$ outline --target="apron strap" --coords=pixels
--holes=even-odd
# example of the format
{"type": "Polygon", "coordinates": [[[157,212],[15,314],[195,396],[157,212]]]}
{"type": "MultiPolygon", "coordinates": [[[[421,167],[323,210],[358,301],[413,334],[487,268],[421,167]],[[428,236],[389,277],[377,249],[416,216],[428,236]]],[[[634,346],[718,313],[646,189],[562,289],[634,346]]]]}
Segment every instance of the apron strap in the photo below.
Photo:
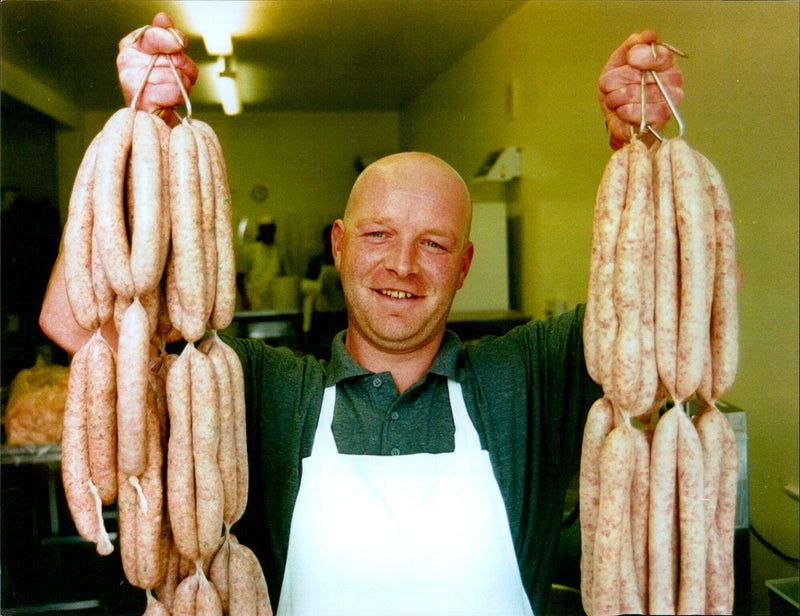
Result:
{"type": "Polygon", "coordinates": [[[336,385],[334,384],[325,388],[318,422],[310,455],[321,454],[336,454],[338,452],[332,430],[332,424],[336,395],[336,385]]]}
{"type": "Polygon", "coordinates": [[[460,383],[452,379],[448,379],[448,387],[450,402],[455,428],[455,451],[474,450],[481,450],[480,440],[477,432],[469,416],[460,383]]]}

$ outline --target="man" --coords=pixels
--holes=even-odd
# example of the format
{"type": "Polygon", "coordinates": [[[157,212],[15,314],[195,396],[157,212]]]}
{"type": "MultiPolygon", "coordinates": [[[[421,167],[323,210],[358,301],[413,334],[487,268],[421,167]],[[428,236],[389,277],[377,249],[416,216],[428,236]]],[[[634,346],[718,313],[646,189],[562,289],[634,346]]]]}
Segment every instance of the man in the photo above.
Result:
{"type": "MultiPolygon", "coordinates": [[[[241,357],[246,380],[251,486],[247,514],[233,531],[258,554],[279,614],[541,614],[546,605],[566,486],[578,469],[583,426],[589,406],[602,393],[586,374],[582,346],[583,307],[546,322],[534,322],[466,348],[444,327],[455,292],[462,286],[472,260],[470,196],[464,182],[450,166],[434,156],[413,152],[389,156],[370,165],[357,179],[342,217],[332,228],[332,250],[342,281],[348,312],[348,328],[334,339],[330,363],[267,346],[259,341],[226,338],[241,357]]],[[[628,138],[628,122],[638,123],[639,69],[659,69],[675,100],[680,98],[681,75],[669,51],[660,46],[655,60],[648,45],[657,36],[651,31],[631,36],[611,57],[600,79],[600,100],[615,146],[628,138]]],[[[151,52],[173,52],[187,88],[197,71],[169,31],[171,20],[161,13],[139,42],[121,41],[118,63],[123,91],[129,101],[151,52]]],[[[63,275],[57,262],[42,312],[41,327],[65,348],[75,350],[88,335],[71,323],[63,299],[63,275]]],[[[157,66],[149,79],[160,86],[141,99],[144,109],[168,108],[181,102],[168,67],[157,66]]],[[[649,121],[658,129],[670,116],[664,105],[648,104],[649,121]]]]}

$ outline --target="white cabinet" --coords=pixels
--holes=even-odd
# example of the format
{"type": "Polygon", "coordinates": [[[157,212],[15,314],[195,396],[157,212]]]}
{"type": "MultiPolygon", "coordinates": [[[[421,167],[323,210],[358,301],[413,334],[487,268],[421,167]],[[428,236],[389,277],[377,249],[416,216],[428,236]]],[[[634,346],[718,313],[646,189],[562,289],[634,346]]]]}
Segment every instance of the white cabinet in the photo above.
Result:
{"type": "Polygon", "coordinates": [[[473,203],[473,217],[471,231],[471,239],[475,247],[475,252],[470,271],[462,288],[456,294],[452,309],[453,313],[479,311],[504,311],[509,309],[508,243],[507,232],[506,203],[501,202],[473,203]]]}

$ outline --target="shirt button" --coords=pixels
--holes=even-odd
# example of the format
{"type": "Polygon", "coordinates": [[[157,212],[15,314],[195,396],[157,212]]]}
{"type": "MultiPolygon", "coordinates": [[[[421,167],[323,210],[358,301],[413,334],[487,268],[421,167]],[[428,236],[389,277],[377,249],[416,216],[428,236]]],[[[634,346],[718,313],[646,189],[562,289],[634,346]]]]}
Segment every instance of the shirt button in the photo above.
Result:
{"type": "Polygon", "coordinates": [[[375,377],[372,381],[373,386],[376,388],[377,388],[381,387],[382,383],[382,382],[381,378],[377,377],[375,377]]]}
{"type": "Polygon", "coordinates": [[[395,447],[391,449],[391,455],[398,455],[401,453],[399,448],[395,447]]]}
{"type": "Polygon", "coordinates": [[[398,412],[397,411],[393,411],[390,416],[392,420],[397,420],[399,417],[400,416],[398,412]]]}

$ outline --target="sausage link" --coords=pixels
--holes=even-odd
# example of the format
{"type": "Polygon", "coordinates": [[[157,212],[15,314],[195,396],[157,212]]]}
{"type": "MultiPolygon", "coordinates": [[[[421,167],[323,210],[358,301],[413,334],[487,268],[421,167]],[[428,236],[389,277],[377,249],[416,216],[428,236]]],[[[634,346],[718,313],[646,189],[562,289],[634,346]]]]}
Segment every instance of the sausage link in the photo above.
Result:
{"type": "Polygon", "coordinates": [[[712,379],[713,381],[713,371],[710,341],[710,336],[706,340],[707,344],[704,344],[704,349],[703,364],[700,381],[696,392],[699,399],[707,405],[712,404],[714,401],[712,392],[713,388],[712,379]]]}
{"type": "Polygon", "coordinates": [[[146,512],[140,507],[137,512],[137,569],[140,588],[153,589],[162,583],[166,574],[167,555],[164,551],[164,528],[163,519],[166,514],[163,490],[163,456],[161,426],[155,399],[155,392],[152,387],[148,387],[148,401],[146,413],[146,447],[147,453],[145,470],[139,479],[147,507],[146,512]]]}
{"type": "Polygon", "coordinates": [[[156,288],[163,272],[164,264],[161,260],[162,253],[160,245],[162,235],[163,201],[161,143],[152,114],[137,110],[134,121],[130,161],[131,183],[129,190],[136,205],[133,224],[131,225],[130,266],[136,294],[140,296],[150,292],[156,288]]]}
{"type": "Polygon", "coordinates": [[[202,226],[203,252],[205,260],[205,292],[204,315],[208,321],[213,309],[216,282],[217,256],[216,239],[216,199],[209,147],[204,134],[198,130],[192,129],[196,142],[199,177],[202,226]]]}
{"type": "Polygon", "coordinates": [[[613,279],[613,298],[619,326],[613,350],[612,375],[612,388],[614,401],[625,412],[635,415],[642,411],[639,402],[641,387],[642,357],[642,317],[641,298],[642,264],[644,252],[644,214],[648,201],[651,197],[651,161],[646,147],[639,139],[632,139],[629,145],[629,174],[625,208],[622,215],[616,249],[616,261],[613,279]]]}
{"type": "Polygon", "coordinates": [[[171,227],[169,201],[170,197],[170,163],[169,150],[171,135],[171,128],[158,116],[153,113],[152,118],[158,134],[160,147],[162,190],[162,206],[161,210],[160,235],[158,244],[159,250],[159,260],[162,270],[165,266],[171,243],[171,227]]]}
{"type": "Polygon", "coordinates": [[[211,325],[214,330],[226,329],[232,322],[235,310],[236,294],[236,286],[235,282],[236,274],[232,220],[232,206],[230,190],[225,172],[225,164],[220,150],[215,158],[212,151],[212,168],[214,175],[216,212],[215,216],[216,226],[215,234],[217,261],[215,299],[211,317],[211,325]]]}
{"type": "Polygon", "coordinates": [[[704,354],[704,344],[708,337],[709,321],[707,317],[708,304],[706,289],[706,247],[709,232],[706,211],[710,204],[706,198],[702,183],[702,174],[693,151],[681,137],[672,139],[671,154],[673,186],[680,251],[680,283],[681,287],[678,338],[676,389],[677,402],[683,402],[696,392],[701,379],[704,354]]]}
{"type": "Polygon", "coordinates": [[[184,310],[181,304],[176,281],[177,277],[174,255],[172,252],[168,258],[165,277],[165,299],[166,309],[171,328],[168,333],[174,330],[183,336],[183,332],[186,327],[185,322],[184,310]]]}
{"type": "Polygon", "coordinates": [[[244,545],[240,544],[241,550],[250,562],[251,572],[255,581],[256,597],[256,616],[272,616],[273,612],[269,595],[267,583],[261,566],[255,554],[251,549],[244,545]]]}
{"type": "Polygon", "coordinates": [[[194,458],[197,529],[198,544],[201,557],[206,558],[213,554],[218,548],[222,538],[223,520],[223,487],[218,460],[220,424],[219,419],[219,399],[213,363],[208,356],[195,348],[191,354],[192,449],[194,458]]]}
{"type": "Polygon", "coordinates": [[[131,298],[134,294],[135,289],[130,268],[130,250],[124,212],[124,187],[126,176],[126,167],[132,143],[134,110],[126,107],[119,110],[110,117],[101,132],[98,147],[93,194],[95,224],[97,228],[99,241],[93,245],[99,249],[102,263],[110,284],[116,294],[131,298]]]}
{"type": "MultiPolygon", "coordinates": [[[[98,318],[100,326],[104,325],[114,316],[115,298],[114,292],[109,282],[101,261],[99,249],[93,247],[91,257],[91,267],[92,285],[98,308],[98,318]]],[[[95,247],[100,241],[97,236],[98,232],[95,225],[92,230],[92,243],[95,247]]]]}
{"type": "Polygon", "coordinates": [[[685,413],[681,413],[678,426],[677,470],[678,474],[680,541],[680,577],[678,599],[678,614],[701,614],[705,608],[706,590],[706,550],[703,494],[703,462],[702,447],[694,425],[685,413]]]}
{"type": "Polygon", "coordinates": [[[226,355],[221,346],[223,344],[215,333],[204,341],[200,346],[201,351],[205,352],[212,362],[219,394],[219,447],[217,459],[223,488],[223,520],[230,526],[237,509],[237,459],[234,414],[233,391],[230,371],[226,355]]]}
{"type": "Polygon", "coordinates": [[[223,612],[229,614],[229,562],[231,541],[229,536],[227,536],[214,556],[209,569],[209,578],[217,590],[221,601],[223,612]]]}
{"type": "Polygon", "coordinates": [[[610,358],[617,333],[618,321],[613,302],[613,275],[615,264],[615,251],[628,183],[628,145],[613,154],[606,166],[596,197],[593,219],[592,248],[590,262],[589,285],[583,329],[584,351],[588,371],[593,380],[602,385],[606,393],[610,393],[611,382],[609,372],[610,358]]]}
{"type": "Polygon", "coordinates": [[[232,212],[231,198],[223,152],[217,136],[209,125],[193,118],[190,123],[207,141],[215,194],[215,220],[216,266],[216,284],[213,309],[211,316],[211,327],[216,330],[225,329],[232,321],[235,308],[236,291],[235,280],[236,272],[233,245],[232,212]]]}
{"type": "Polygon", "coordinates": [[[204,334],[207,317],[205,313],[206,281],[201,198],[197,146],[193,132],[187,124],[181,124],[172,129],[169,149],[170,167],[170,195],[169,204],[171,225],[172,249],[175,271],[174,281],[184,314],[182,332],[187,341],[195,342],[204,334]]]}
{"type": "Polygon", "coordinates": [[[67,296],[75,320],[83,329],[92,330],[99,326],[98,306],[93,287],[92,272],[92,232],[94,219],[93,200],[94,171],[99,138],[95,137],[87,149],[78,170],[72,189],[62,245],[67,296]]]}
{"type": "Polygon", "coordinates": [[[628,489],[625,495],[625,502],[623,506],[623,515],[621,519],[621,537],[619,573],[620,584],[619,593],[619,611],[623,614],[644,614],[645,610],[638,584],[635,566],[634,550],[631,532],[631,519],[630,515],[631,493],[628,489]]]}
{"type": "Polygon", "coordinates": [[[199,579],[198,588],[196,598],[195,616],[222,616],[223,612],[220,597],[214,585],[204,576],[199,579]]]}
{"type": "Polygon", "coordinates": [[[636,612],[647,610],[648,600],[648,514],[650,494],[650,446],[644,432],[637,429],[631,429],[635,460],[631,489],[630,524],[630,530],[635,577],[637,591],[636,612]]]}
{"type": "Polygon", "coordinates": [[[703,451],[704,516],[706,539],[706,600],[704,614],[720,614],[720,587],[724,585],[722,571],[721,553],[716,525],[716,512],[720,479],[722,450],[722,426],[719,420],[726,421],[722,414],[712,405],[705,407],[693,420],[703,451]]]}
{"type": "Polygon", "coordinates": [[[623,520],[630,513],[630,492],[634,458],[629,425],[623,423],[610,432],[603,443],[600,455],[600,498],[593,556],[594,577],[592,591],[592,607],[594,616],[620,614],[621,568],[623,537],[623,520]]]}
{"type": "Polygon", "coordinates": [[[735,433],[729,421],[723,415],[722,448],[720,479],[716,515],[716,525],[719,542],[721,569],[720,583],[722,588],[720,592],[720,602],[724,613],[732,613],[734,598],[734,585],[733,554],[736,517],[739,472],[738,468],[739,464],[738,448],[735,433]]]}
{"type": "Polygon", "coordinates": [[[179,584],[176,590],[172,611],[172,616],[196,616],[197,602],[197,595],[200,584],[200,576],[195,573],[184,578],[179,584]]]}
{"type": "Polygon", "coordinates": [[[231,376],[234,430],[235,434],[237,485],[236,511],[230,523],[232,525],[241,518],[246,508],[249,489],[249,467],[245,399],[244,380],[243,369],[239,357],[231,347],[220,340],[220,345],[226,356],[231,376]]]}
{"type": "Polygon", "coordinates": [[[192,447],[192,412],[191,389],[190,350],[191,345],[186,345],[185,349],[169,368],[167,375],[167,397],[170,427],[168,450],[167,475],[168,507],[174,542],[180,554],[187,559],[194,560],[199,558],[200,552],[198,547],[195,494],[194,465],[192,447]]]}
{"type": "Polygon", "coordinates": [[[655,217],[655,344],[656,358],[659,376],[673,401],[676,397],[677,351],[680,295],[679,288],[679,255],[678,236],[672,180],[671,145],[673,140],[667,140],[658,147],[653,158],[655,217]]]}
{"type": "Polygon", "coordinates": [[[61,460],[63,485],[68,506],[77,530],[81,537],[96,544],[98,553],[108,555],[113,549],[104,527],[101,503],[91,479],[88,455],[87,414],[88,345],[83,345],[72,358],[62,429],[61,460]]]}
{"type": "Polygon", "coordinates": [[[169,608],[152,595],[148,589],[146,608],[142,616],[170,616],[169,608]]]}
{"type": "Polygon", "coordinates": [[[145,413],[147,397],[150,353],[150,341],[148,317],[145,310],[137,297],[126,311],[120,327],[117,355],[117,402],[118,466],[121,473],[138,477],[145,469],[146,458],[145,435],[146,418],[145,413]]]}
{"type": "Polygon", "coordinates": [[[228,578],[229,582],[229,616],[254,616],[257,610],[256,586],[250,561],[239,542],[231,542],[229,560],[228,578]]]}
{"type": "Polygon", "coordinates": [[[714,405],[709,405],[694,417],[693,421],[702,449],[704,475],[703,479],[704,491],[704,516],[706,529],[715,523],[722,458],[722,441],[724,427],[721,422],[727,421],[719,410],[714,405]]]}
{"type": "Polygon", "coordinates": [[[167,563],[165,576],[161,584],[155,589],[155,593],[158,599],[171,611],[173,603],[176,589],[179,582],[179,567],[180,555],[170,533],[167,554],[167,563]]]}
{"type": "Polygon", "coordinates": [[[600,453],[603,442],[613,427],[613,408],[611,400],[606,396],[595,401],[588,413],[583,435],[579,479],[579,499],[581,542],[581,593],[584,610],[587,614],[592,614],[593,555],[600,495],[600,474],[599,469],[600,453]]]}
{"type": "Polygon", "coordinates": [[[139,495],[133,482],[128,481],[129,476],[120,471],[118,482],[117,514],[121,564],[126,578],[131,585],[141,589],[138,577],[137,554],[137,513],[140,506],[139,495]]]}
{"type": "Polygon", "coordinates": [[[631,412],[632,416],[639,417],[651,413],[654,404],[659,401],[659,388],[660,384],[655,353],[655,209],[651,181],[649,185],[649,194],[645,201],[643,216],[643,251],[641,287],[641,364],[640,388],[636,403],[631,412]]]}
{"type": "Polygon", "coordinates": [[[675,614],[677,597],[677,556],[678,544],[676,540],[677,462],[678,421],[682,410],[677,405],[660,417],[656,426],[651,445],[649,522],[648,531],[648,542],[649,578],[648,582],[649,612],[653,614],[675,614]]]}
{"type": "Polygon", "coordinates": [[[117,427],[116,390],[116,368],[113,353],[109,345],[98,332],[90,340],[88,363],[91,368],[88,372],[87,394],[88,404],[87,443],[92,482],[96,486],[103,505],[110,505],[116,500],[117,492],[117,427]]]}
{"type": "Polygon", "coordinates": [[[716,261],[711,321],[711,347],[713,372],[712,383],[712,399],[717,400],[732,386],[738,367],[738,335],[737,272],[734,223],[728,193],[720,174],[711,162],[701,154],[696,153],[707,178],[714,211],[716,251],[716,261]]]}
{"type": "Polygon", "coordinates": [[[114,297],[113,315],[115,327],[118,332],[121,331],[123,320],[128,307],[133,303],[133,297],[128,297],[116,295],[114,297]]]}

